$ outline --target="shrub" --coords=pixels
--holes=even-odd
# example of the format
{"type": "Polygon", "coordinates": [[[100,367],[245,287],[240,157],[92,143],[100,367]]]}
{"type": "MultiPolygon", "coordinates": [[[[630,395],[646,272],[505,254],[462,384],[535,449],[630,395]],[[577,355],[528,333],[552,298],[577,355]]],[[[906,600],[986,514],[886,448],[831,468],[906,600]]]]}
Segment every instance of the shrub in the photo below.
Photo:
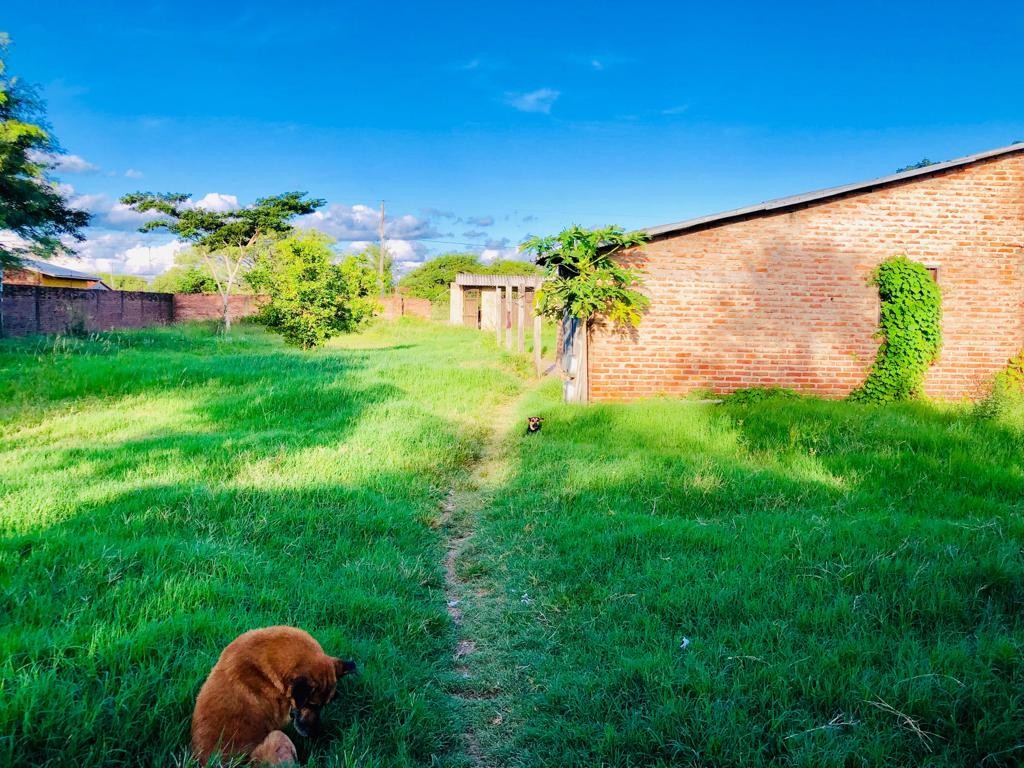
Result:
{"type": "Polygon", "coordinates": [[[1008,361],[1007,367],[993,378],[991,389],[987,397],[978,403],[976,411],[978,415],[984,418],[998,418],[1024,407],[1024,350],[1008,361]]]}
{"type": "Polygon", "coordinates": [[[878,286],[881,304],[879,329],[876,335],[882,339],[876,358],[864,383],[849,396],[851,400],[863,402],[884,402],[905,401],[917,396],[928,368],[937,357],[941,344],[941,292],[926,268],[903,255],[883,261],[872,274],[871,282],[878,286]]]}
{"type": "Polygon", "coordinates": [[[377,274],[366,261],[356,256],[348,256],[339,263],[332,263],[335,255],[329,246],[330,240],[320,233],[310,231],[291,236],[275,244],[269,253],[261,256],[248,278],[250,283],[268,296],[269,300],[261,310],[259,318],[266,326],[280,333],[287,342],[306,349],[318,346],[340,333],[353,331],[371,319],[379,307],[373,295],[377,287],[377,274]]]}

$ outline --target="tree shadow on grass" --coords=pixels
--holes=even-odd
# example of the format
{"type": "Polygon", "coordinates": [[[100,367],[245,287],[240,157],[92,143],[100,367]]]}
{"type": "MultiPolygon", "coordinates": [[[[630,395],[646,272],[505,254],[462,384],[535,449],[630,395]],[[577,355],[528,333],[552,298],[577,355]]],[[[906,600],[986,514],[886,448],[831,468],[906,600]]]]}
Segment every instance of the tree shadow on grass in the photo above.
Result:
{"type": "Polygon", "coordinates": [[[344,682],[338,705],[330,713],[327,738],[312,747],[319,759],[339,750],[365,754],[386,765],[423,764],[451,749],[449,700],[436,681],[445,673],[452,629],[443,608],[440,543],[427,526],[435,507],[414,476],[380,473],[371,487],[311,486],[300,491],[212,490],[203,486],[152,486],[143,494],[127,492],[95,504],[84,504],[60,524],[5,538],[0,544],[0,644],[4,661],[0,665],[8,692],[0,706],[0,761],[10,764],[89,765],[167,765],[188,744],[187,725],[198,688],[222,647],[247,629],[283,623],[307,628],[330,653],[358,659],[362,674],[344,682]]]}
{"type": "Polygon", "coordinates": [[[483,564],[470,576],[497,596],[469,616],[469,631],[486,650],[478,663],[479,685],[504,691],[487,709],[501,712],[500,725],[481,727],[480,737],[499,762],[523,755],[522,764],[687,765],[845,765],[851,763],[955,766],[1012,761],[1020,730],[1017,700],[1024,673],[1018,650],[1024,642],[1024,575],[1020,435],[979,421],[926,408],[860,409],[832,402],[768,403],[755,407],[708,408],[684,403],[653,403],[580,409],[558,406],[538,411],[547,419],[540,437],[520,437],[518,472],[486,511],[470,557],[483,564]]]}

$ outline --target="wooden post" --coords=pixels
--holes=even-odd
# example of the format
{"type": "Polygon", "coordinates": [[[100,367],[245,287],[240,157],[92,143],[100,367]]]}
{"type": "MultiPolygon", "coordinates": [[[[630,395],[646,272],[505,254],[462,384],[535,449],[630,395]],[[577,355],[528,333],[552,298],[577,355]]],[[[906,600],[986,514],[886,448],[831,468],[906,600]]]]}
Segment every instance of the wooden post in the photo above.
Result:
{"type": "Polygon", "coordinates": [[[519,286],[517,294],[517,351],[520,355],[525,353],[525,331],[526,317],[525,313],[526,297],[525,287],[519,286]]]}
{"type": "Polygon", "coordinates": [[[541,318],[534,309],[533,313],[533,357],[536,371],[538,375],[542,373],[541,369],[542,365],[542,343],[541,339],[542,327],[542,322],[541,318]]]}
{"type": "Polygon", "coordinates": [[[498,346],[502,346],[502,287],[498,286],[495,290],[495,340],[498,344],[498,346]]]}
{"type": "Polygon", "coordinates": [[[503,314],[503,324],[507,323],[506,329],[505,346],[510,352],[513,348],[512,312],[513,308],[512,289],[511,284],[507,284],[505,288],[506,301],[503,305],[504,309],[503,314]]]}
{"type": "Polygon", "coordinates": [[[450,283],[450,315],[449,322],[453,325],[463,325],[464,300],[464,290],[462,286],[454,282],[450,283]]]}

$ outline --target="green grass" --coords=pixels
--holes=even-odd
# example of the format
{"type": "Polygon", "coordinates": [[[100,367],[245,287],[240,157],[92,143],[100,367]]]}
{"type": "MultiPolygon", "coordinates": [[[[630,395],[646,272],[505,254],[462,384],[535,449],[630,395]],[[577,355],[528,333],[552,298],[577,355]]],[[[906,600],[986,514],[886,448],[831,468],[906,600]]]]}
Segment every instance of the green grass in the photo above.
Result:
{"type": "Polygon", "coordinates": [[[246,629],[278,623],[296,624],[311,631],[329,652],[358,659],[364,673],[344,684],[343,706],[333,707],[331,730],[314,755],[318,765],[421,765],[459,762],[456,716],[446,691],[453,632],[444,610],[442,533],[436,530],[439,498],[474,456],[492,406],[518,393],[523,382],[485,336],[406,321],[345,340],[318,353],[294,352],[257,328],[243,326],[226,339],[201,326],[103,335],[88,341],[26,339],[0,345],[0,765],[172,765],[187,753],[189,716],[199,686],[223,645],[246,629]]]}
{"type": "Polygon", "coordinates": [[[983,421],[965,407],[864,406],[752,393],[715,406],[677,400],[577,408],[559,403],[559,381],[530,384],[531,363],[495,350],[492,334],[404,320],[345,338],[316,353],[295,352],[253,326],[224,338],[201,326],[102,335],[91,340],[0,341],[0,765],[175,765],[186,755],[188,720],[199,685],[222,646],[245,629],[279,622],[306,627],[333,653],[355,657],[364,669],[330,710],[326,739],[298,742],[314,766],[460,766],[469,763],[461,735],[470,722],[488,766],[1011,766],[1024,760],[1024,423],[1020,410],[983,421]],[[453,671],[455,631],[446,615],[438,502],[452,485],[464,484],[499,405],[522,394],[518,415],[545,415],[540,435],[510,434],[496,462],[506,468],[498,488],[485,488],[473,538],[457,564],[471,588],[462,633],[476,642],[467,682],[453,671]]]}
{"type": "Polygon", "coordinates": [[[481,648],[473,667],[479,691],[500,692],[475,708],[480,738],[497,764],[520,766],[739,766],[1018,765],[1024,757],[1024,439],[1021,432],[974,418],[967,409],[909,406],[878,408],[787,397],[716,406],[666,401],[584,408],[561,405],[554,382],[529,399],[521,411],[547,417],[541,434],[515,438],[516,473],[484,512],[464,572],[487,597],[466,613],[481,648]]]}

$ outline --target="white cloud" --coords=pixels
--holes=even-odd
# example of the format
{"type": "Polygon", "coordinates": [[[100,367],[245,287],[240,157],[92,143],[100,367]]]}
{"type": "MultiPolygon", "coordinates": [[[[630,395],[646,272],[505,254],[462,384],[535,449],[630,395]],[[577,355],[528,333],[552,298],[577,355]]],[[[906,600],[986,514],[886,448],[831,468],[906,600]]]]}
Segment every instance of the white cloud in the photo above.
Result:
{"type": "Polygon", "coordinates": [[[676,115],[685,113],[689,108],[689,104],[684,104],[660,110],[662,115],[676,115]]]}
{"type": "MultiPolygon", "coordinates": [[[[298,226],[319,230],[341,241],[374,241],[378,240],[379,211],[369,206],[358,204],[350,206],[339,204],[333,204],[297,219],[298,226]]],[[[385,236],[389,239],[409,240],[421,238],[436,238],[439,234],[430,222],[410,214],[406,214],[398,217],[385,217],[385,236]]]]}
{"type": "Polygon", "coordinates": [[[94,194],[76,194],[72,185],[62,184],[57,186],[62,195],[67,198],[69,207],[89,212],[93,215],[92,226],[120,230],[136,230],[147,221],[159,217],[159,213],[151,212],[140,213],[102,193],[94,194]]]}
{"type": "Polygon", "coordinates": [[[494,225],[494,220],[493,216],[480,216],[478,217],[466,217],[465,222],[470,225],[477,227],[488,227],[494,225]]]}
{"type": "Polygon", "coordinates": [[[221,213],[240,209],[240,207],[237,196],[213,192],[206,194],[204,197],[192,203],[193,207],[204,209],[209,211],[221,213]]]}
{"type": "Polygon", "coordinates": [[[144,174],[140,171],[132,168],[128,168],[124,173],[124,176],[128,178],[137,179],[143,178],[144,174]]]}
{"type": "Polygon", "coordinates": [[[84,242],[71,245],[77,252],[75,257],[56,257],[53,262],[73,269],[120,274],[151,276],[161,273],[174,264],[174,255],[188,247],[186,243],[179,241],[162,242],[154,244],[142,234],[126,232],[105,232],[92,235],[84,242]]]}
{"type": "Polygon", "coordinates": [[[505,103],[522,112],[549,114],[554,103],[560,95],[559,91],[548,88],[544,88],[526,93],[505,93],[505,103]]]}
{"type": "Polygon", "coordinates": [[[593,59],[589,62],[592,68],[597,71],[601,71],[605,69],[605,65],[601,61],[597,59],[593,59]]]}
{"type": "MultiPolygon", "coordinates": [[[[430,248],[422,242],[397,239],[386,239],[385,242],[387,251],[393,259],[393,269],[396,275],[400,277],[430,257],[430,248]]],[[[349,253],[360,253],[370,246],[376,244],[375,240],[364,240],[360,241],[352,241],[345,250],[349,253]]]]}
{"type": "Polygon", "coordinates": [[[32,161],[46,163],[54,171],[58,173],[92,173],[98,171],[99,167],[87,161],[80,156],[72,154],[56,154],[37,152],[32,152],[28,155],[32,161]]]}

